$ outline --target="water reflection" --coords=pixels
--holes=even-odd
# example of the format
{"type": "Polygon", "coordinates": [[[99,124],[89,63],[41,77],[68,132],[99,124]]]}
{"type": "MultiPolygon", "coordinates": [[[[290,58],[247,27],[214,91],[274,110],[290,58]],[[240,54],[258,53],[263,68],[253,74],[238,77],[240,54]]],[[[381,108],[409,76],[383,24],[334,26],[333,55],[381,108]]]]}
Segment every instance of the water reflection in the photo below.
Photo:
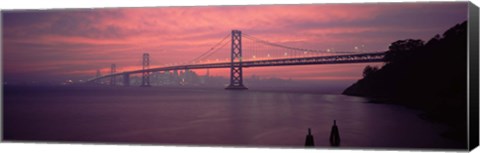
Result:
{"type": "Polygon", "coordinates": [[[315,136],[314,146],[319,147],[330,147],[330,137],[332,130],[332,121],[337,120],[341,126],[341,147],[385,147],[403,148],[407,147],[426,148],[441,148],[462,146],[455,142],[444,138],[439,135],[446,127],[423,120],[418,117],[416,112],[400,106],[368,103],[367,99],[332,94],[328,95],[297,93],[270,92],[249,90],[245,91],[212,90],[170,89],[151,88],[140,91],[136,90],[124,89],[120,91],[102,90],[83,90],[80,98],[78,90],[70,92],[66,89],[62,92],[32,91],[40,93],[27,96],[5,94],[5,139],[11,140],[85,141],[94,142],[115,142],[169,144],[206,145],[263,146],[305,147],[305,129],[311,128],[311,135],[315,136]]]}

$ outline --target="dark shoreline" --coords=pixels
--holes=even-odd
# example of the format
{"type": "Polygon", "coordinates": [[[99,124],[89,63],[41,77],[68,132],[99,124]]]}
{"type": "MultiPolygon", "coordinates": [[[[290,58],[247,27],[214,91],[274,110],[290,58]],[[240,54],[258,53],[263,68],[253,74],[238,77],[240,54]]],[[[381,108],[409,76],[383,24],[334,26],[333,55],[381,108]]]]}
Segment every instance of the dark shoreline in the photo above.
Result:
{"type": "Polygon", "coordinates": [[[394,104],[421,111],[420,118],[434,122],[447,125],[450,128],[441,135],[445,137],[462,143],[467,148],[468,137],[467,128],[467,66],[465,61],[467,58],[467,20],[450,28],[441,35],[437,35],[426,42],[418,39],[408,39],[395,41],[390,46],[384,57],[385,63],[382,67],[378,67],[366,66],[363,72],[363,78],[359,80],[344,90],[342,94],[346,95],[357,96],[373,99],[373,103],[387,103],[394,104]]]}

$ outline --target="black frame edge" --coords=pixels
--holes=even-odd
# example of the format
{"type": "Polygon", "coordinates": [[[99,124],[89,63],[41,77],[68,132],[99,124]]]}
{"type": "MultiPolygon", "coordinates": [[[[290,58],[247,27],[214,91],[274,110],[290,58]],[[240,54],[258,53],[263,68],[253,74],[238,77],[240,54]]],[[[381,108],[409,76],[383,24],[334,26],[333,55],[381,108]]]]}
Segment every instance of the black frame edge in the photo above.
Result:
{"type": "Polygon", "coordinates": [[[468,30],[469,34],[469,39],[468,37],[469,45],[469,77],[470,77],[469,82],[469,114],[468,146],[469,150],[473,150],[475,148],[479,145],[479,9],[473,2],[469,2],[468,30]]]}

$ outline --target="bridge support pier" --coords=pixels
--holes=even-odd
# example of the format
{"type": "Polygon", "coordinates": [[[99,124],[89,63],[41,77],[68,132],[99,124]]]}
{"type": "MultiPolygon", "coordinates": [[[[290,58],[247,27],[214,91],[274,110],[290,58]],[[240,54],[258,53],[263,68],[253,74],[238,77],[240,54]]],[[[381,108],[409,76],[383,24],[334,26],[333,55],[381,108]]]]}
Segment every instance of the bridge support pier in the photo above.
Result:
{"type": "Polygon", "coordinates": [[[231,39],[231,69],[230,73],[231,75],[230,80],[230,84],[226,89],[242,90],[247,89],[243,84],[242,60],[242,43],[241,39],[242,39],[241,31],[239,30],[232,30],[231,39]]]}
{"type": "MultiPolygon", "coordinates": [[[[110,85],[113,86],[117,85],[116,84],[116,76],[112,76],[110,81],[110,85]]],[[[116,72],[116,66],[117,65],[113,64],[111,66],[111,74],[115,74],[116,72]]]]}
{"type": "Polygon", "coordinates": [[[142,83],[141,87],[150,87],[150,72],[145,71],[147,69],[149,69],[150,62],[149,61],[149,55],[148,53],[144,53],[143,56],[142,69],[145,70],[142,73],[142,83]]]}
{"type": "Polygon", "coordinates": [[[126,87],[130,86],[130,78],[128,73],[124,73],[126,74],[123,74],[123,86],[127,86],[126,87]]]}

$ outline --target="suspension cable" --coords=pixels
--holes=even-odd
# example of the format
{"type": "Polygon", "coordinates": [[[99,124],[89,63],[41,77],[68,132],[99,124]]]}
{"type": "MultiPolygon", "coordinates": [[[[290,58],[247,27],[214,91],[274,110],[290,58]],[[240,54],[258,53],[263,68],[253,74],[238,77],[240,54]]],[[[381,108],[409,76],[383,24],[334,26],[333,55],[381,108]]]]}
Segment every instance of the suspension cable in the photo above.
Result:
{"type": "Polygon", "coordinates": [[[203,53],[195,58],[189,61],[189,63],[191,63],[198,60],[199,59],[211,52],[215,50],[217,46],[218,46],[226,40],[231,34],[226,35],[221,41],[220,41],[216,44],[211,47],[213,48],[211,48],[207,51],[203,53]]]}
{"type": "MultiPolygon", "coordinates": [[[[263,44],[275,47],[282,48],[289,50],[302,51],[307,52],[324,53],[332,53],[332,52],[321,50],[306,49],[300,48],[291,47],[274,43],[257,38],[253,36],[249,35],[245,33],[243,35],[245,38],[253,40],[263,44]]],[[[336,53],[356,53],[354,52],[349,52],[345,51],[347,52],[333,52],[336,53]]]]}

